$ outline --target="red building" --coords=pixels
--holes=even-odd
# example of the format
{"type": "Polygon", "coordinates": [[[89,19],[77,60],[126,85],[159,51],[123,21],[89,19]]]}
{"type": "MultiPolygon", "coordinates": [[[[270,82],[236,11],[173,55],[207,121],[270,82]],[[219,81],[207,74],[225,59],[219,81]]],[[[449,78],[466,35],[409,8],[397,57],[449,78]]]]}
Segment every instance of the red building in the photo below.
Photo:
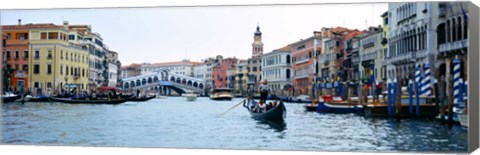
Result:
{"type": "Polygon", "coordinates": [[[18,25],[2,26],[2,30],[5,35],[5,40],[1,42],[6,47],[2,50],[5,60],[4,58],[5,70],[6,68],[10,77],[7,86],[15,91],[15,90],[19,91],[24,90],[28,88],[28,73],[29,65],[28,67],[29,49],[29,25],[21,25],[20,19],[18,25]]]}
{"type": "Polygon", "coordinates": [[[322,50],[321,39],[321,33],[315,31],[313,36],[291,44],[292,50],[292,60],[293,58],[292,70],[294,71],[292,83],[294,88],[295,94],[296,95],[304,94],[307,95],[311,94],[311,88],[313,80],[316,78],[318,62],[316,62],[316,56],[320,54],[322,50]]]}
{"type": "Polygon", "coordinates": [[[234,86],[235,77],[235,73],[233,72],[226,72],[229,71],[235,70],[235,67],[238,60],[237,58],[226,58],[221,60],[221,63],[213,67],[212,71],[213,85],[214,88],[222,88],[229,87],[229,88],[234,86]]]}

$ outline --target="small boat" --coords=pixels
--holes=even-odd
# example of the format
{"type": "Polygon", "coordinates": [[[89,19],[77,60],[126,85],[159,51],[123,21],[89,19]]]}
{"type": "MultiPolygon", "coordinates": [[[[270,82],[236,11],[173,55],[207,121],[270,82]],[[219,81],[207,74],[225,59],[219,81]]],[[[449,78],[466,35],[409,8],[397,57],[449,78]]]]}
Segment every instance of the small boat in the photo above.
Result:
{"type": "Polygon", "coordinates": [[[54,101],[67,103],[78,104],[119,104],[123,103],[132,99],[132,97],[128,98],[121,97],[116,99],[94,99],[86,98],[82,99],[68,98],[50,97],[51,100],[54,101]]]}
{"type": "Polygon", "coordinates": [[[168,96],[161,95],[157,95],[156,98],[159,99],[166,99],[167,97],[168,96]]]}
{"type": "Polygon", "coordinates": [[[141,102],[151,100],[151,99],[156,98],[156,95],[152,95],[154,96],[149,96],[135,97],[132,98],[128,101],[132,101],[141,102]]]}
{"type": "Polygon", "coordinates": [[[257,120],[276,121],[283,121],[286,116],[286,108],[283,102],[284,101],[281,101],[277,104],[275,101],[272,106],[273,107],[267,108],[267,111],[263,112],[258,112],[254,110],[257,108],[254,108],[257,103],[256,101],[252,99],[247,99],[249,100],[244,101],[243,106],[248,110],[251,115],[251,117],[257,120]]]}
{"type": "Polygon", "coordinates": [[[193,93],[188,93],[181,95],[187,99],[187,101],[195,101],[197,98],[197,94],[193,93]]]}
{"type": "Polygon", "coordinates": [[[28,95],[26,96],[24,101],[37,102],[46,102],[50,101],[49,97],[45,95],[37,95],[31,96],[33,95],[28,95]]]}
{"type": "Polygon", "coordinates": [[[21,96],[16,94],[10,93],[6,92],[8,93],[4,93],[2,96],[2,102],[5,103],[12,102],[18,100],[22,98],[21,96]]]}
{"type": "Polygon", "coordinates": [[[357,98],[353,99],[348,99],[350,100],[345,101],[339,97],[335,97],[328,96],[324,97],[326,98],[324,102],[319,102],[319,105],[318,112],[337,113],[354,113],[358,112],[362,110],[362,107],[359,107],[359,102],[357,98]]]}
{"type": "MultiPolygon", "coordinates": [[[[360,106],[364,108],[364,110],[359,113],[365,115],[363,116],[372,117],[387,117],[389,116],[388,111],[388,105],[385,100],[381,102],[369,103],[370,104],[363,105],[359,105],[360,108],[360,106]]],[[[420,102],[419,107],[419,116],[422,117],[433,117],[437,116],[437,110],[435,105],[433,101],[434,97],[426,97],[422,96],[418,98],[420,102]]],[[[414,112],[410,113],[410,109],[409,100],[408,96],[402,96],[401,100],[400,111],[400,116],[403,117],[407,117],[416,116],[416,99],[417,98],[413,97],[413,102],[412,107],[413,111],[414,112]]],[[[397,105],[393,105],[393,109],[390,110],[395,111],[396,111],[396,109],[397,105]]]]}
{"type": "Polygon", "coordinates": [[[228,88],[215,88],[217,89],[213,89],[210,95],[210,99],[215,100],[232,100],[233,96],[232,89],[228,88]]]}

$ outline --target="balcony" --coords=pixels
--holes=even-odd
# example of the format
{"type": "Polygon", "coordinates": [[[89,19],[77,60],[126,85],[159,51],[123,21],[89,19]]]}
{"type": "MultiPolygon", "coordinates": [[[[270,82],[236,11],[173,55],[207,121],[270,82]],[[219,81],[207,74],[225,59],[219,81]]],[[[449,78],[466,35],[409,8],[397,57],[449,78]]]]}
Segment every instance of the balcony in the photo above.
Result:
{"type": "Polygon", "coordinates": [[[303,59],[305,60],[300,60],[295,62],[296,65],[308,62],[310,59],[303,59]]]}
{"type": "Polygon", "coordinates": [[[389,59],[390,62],[394,64],[402,64],[406,63],[415,62],[415,53],[413,52],[408,52],[398,55],[395,56],[389,59]]]}
{"type": "Polygon", "coordinates": [[[469,46],[468,39],[463,39],[465,40],[461,40],[453,42],[444,43],[439,46],[439,54],[442,54],[453,50],[457,50],[461,49],[466,48],[469,46]]]}
{"type": "Polygon", "coordinates": [[[304,78],[308,78],[308,74],[302,74],[304,75],[299,75],[294,77],[295,80],[304,78]]]}

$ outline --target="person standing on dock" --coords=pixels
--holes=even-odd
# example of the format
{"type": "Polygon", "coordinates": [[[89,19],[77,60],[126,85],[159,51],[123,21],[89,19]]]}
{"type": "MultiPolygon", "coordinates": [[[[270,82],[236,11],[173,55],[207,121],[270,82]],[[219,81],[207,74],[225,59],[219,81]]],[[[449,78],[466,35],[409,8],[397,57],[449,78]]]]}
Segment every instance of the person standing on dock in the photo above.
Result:
{"type": "Polygon", "coordinates": [[[268,81],[265,79],[263,83],[261,84],[259,88],[261,89],[259,89],[260,93],[260,102],[262,103],[266,103],[266,98],[267,100],[269,90],[268,81]]]}

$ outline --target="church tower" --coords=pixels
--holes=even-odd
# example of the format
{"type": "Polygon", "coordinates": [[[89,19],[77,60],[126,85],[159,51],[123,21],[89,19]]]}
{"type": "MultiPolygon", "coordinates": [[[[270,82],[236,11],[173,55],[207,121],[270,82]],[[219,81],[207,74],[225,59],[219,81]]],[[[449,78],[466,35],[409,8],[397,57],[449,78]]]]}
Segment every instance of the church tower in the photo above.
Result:
{"type": "Polygon", "coordinates": [[[264,45],[261,40],[262,36],[261,37],[262,33],[260,32],[260,28],[257,24],[256,31],[255,33],[254,31],[254,42],[252,44],[252,57],[260,57],[263,53],[263,45],[264,45]]]}

